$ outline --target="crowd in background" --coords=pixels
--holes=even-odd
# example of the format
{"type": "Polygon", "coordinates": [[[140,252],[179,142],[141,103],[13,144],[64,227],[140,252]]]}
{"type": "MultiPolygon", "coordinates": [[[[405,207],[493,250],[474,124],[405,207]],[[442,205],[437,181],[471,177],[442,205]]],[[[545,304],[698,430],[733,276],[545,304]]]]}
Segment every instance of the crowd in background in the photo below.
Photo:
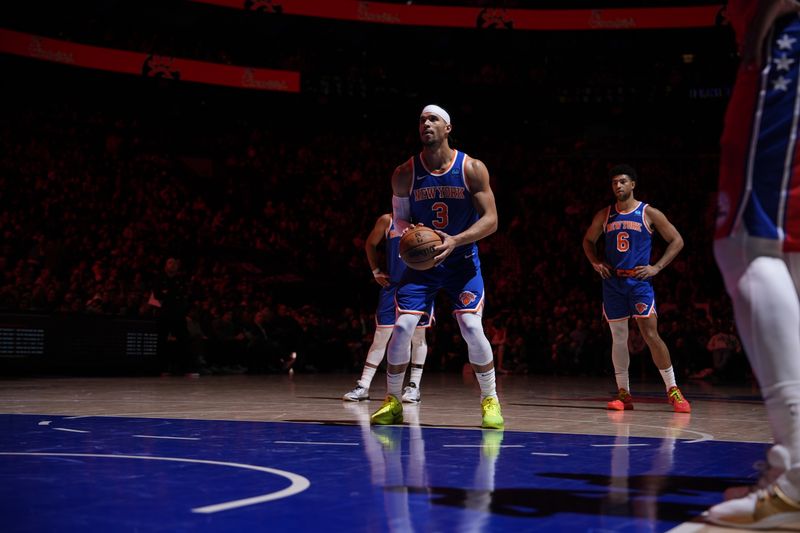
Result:
{"type": "MultiPolygon", "coordinates": [[[[719,29],[673,30],[668,40],[662,32],[576,32],[478,32],[341,23],[302,17],[263,17],[196,4],[172,6],[93,2],[86,9],[53,4],[53,16],[43,18],[31,7],[17,11],[7,24],[13,29],[89,44],[226,63],[301,70],[302,95],[265,94],[100,73],[2,56],[0,67],[14,75],[0,127],[0,313],[95,314],[158,320],[156,291],[168,258],[178,259],[185,282],[186,344],[196,367],[212,372],[347,371],[360,369],[372,336],[377,291],[364,256],[364,239],[378,216],[391,209],[389,178],[394,168],[419,149],[415,113],[433,101],[448,108],[453,119],[453,146],[483,160],[489,168],[500,216],[499,232],[479,244],[488,294],[484,322],[502,372],[594,375],[610,371],[610,336],[602,317],[600,279],[582,255],[581,240],[594,212],[613,201],[605,169],[624,161],[638,169],[637,197],[663,210],[687,242],[679,257],[654,279],[662,335],[671,350],[677,373],[702,378],[743,378],[748,371],[735,336],[729,304],[711,255],[718,140],[725,100],[736,63],[731,44],[719,29]],[[523,62],[508,49],[531,50],[523,62]]],[[[436,325],[429,330],[429,369],[460,372],[467,354],[445,301],[438,301],[436,325]]],[[[650,372],[647,349],[632,329],[633,372],[650,372]]]]}
{"type": "MultiPolygon", "coordinates": [[[[178,258],[186,280],[186,315],[193,354],[202,368],[221,371],[279,371],[286,368],[291,353],[297,354],[297,369],[308,371],[352,370],[361,366],[372,333],[375,290],[363,252],[364,239],[375,218],[389,209],[388,177],[405,143],[384,133],[313,134],[306,137],[277,139],[273,133],[243,123],[205,142],[217,144],[216,153],[204,158],[184,157],[152,142],[157,133],[124,118],[64,109],[60,114],[29,112],[2,127],[2,142],[8,148],[0,161],[0,188],[2,192],[0,310],[10,312],[107,314],[127,317],[156,318],[161,310],[153,304],[153,293],[168,257],[178,258]]],[[[594,375],[608,371],[610,339],[601,314],[600,281],[580,252],[580,241],[593,212],[612,201],[603,159],[560,154],[556,148],[526,155],[520,146],[505,146],[493,155],[489,139],[485,145],[466,148],[489,165],[501,215],[500,231],[479,244],[489,293],[484,322],[502,371],[594,375]]],[[[709,342],[715,334],[731,330],[731,315],[711,257],[713,157],[634,159],[641,177],[639,197],[664,210],[684,236],[687,249],[655,280],[662,333],[681,373],[708,377],[714,367],[709,342]]],[[[437,325],[430,330],[430,369],[460,370],[467,358],[446,301],[439,301],[437,325]]],[[[631,339],[634,366],[649,356],[634,332],[631,339]]],[[[716,357],[718,365],[740,366],[738,349],[729,358],[716,357]]]]}

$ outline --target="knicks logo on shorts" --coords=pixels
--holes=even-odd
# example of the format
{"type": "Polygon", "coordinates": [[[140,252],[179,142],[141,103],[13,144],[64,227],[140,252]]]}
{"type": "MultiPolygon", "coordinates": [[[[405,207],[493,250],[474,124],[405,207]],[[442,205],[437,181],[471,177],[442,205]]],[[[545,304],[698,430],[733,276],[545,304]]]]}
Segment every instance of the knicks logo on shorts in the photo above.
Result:
{"type": "Polygon", "coordinates": [[[638,313],[641,314],[648,309],[648,305],[644,303],[637,303],[636,302],[635,307],[638,313]]]}
{"type": "Polygon", "coordinates": [[[464,291],[459,295],[459,299],[462,305],[466,307],[467,306],[477,299],[477,295],[475,293],[468,291],[464,291]]]}

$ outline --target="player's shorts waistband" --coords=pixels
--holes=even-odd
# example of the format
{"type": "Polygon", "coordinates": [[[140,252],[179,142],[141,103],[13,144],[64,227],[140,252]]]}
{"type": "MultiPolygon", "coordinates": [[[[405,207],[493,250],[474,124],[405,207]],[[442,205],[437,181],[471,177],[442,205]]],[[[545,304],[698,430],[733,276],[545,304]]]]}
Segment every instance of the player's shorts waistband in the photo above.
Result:
{"type": "Polygon", "coordinates": [[[636,275],[636,270],[634,269],[615,269],[613,274],[617,277],[624,278],[635,277],[636,275]]]}

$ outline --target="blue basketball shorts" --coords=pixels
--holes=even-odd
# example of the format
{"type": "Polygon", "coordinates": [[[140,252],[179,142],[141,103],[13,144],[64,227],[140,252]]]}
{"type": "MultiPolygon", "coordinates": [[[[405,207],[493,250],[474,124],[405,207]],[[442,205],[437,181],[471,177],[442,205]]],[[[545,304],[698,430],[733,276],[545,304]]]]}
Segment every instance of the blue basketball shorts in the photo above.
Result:
{"type": "Polygon", "coordinates": [[[449,257],[444,263],[426,271],[407,269],[397,289],[396,300],[397,312],[402,313],[420,314],[424,316],[432,307],[438,292],[443,290],[451,301],[454,313],[472,312],[478,313],[482,312],[484,301],[484,284],[477,252],[465,257],[460,254],[455,257],[449,257]]]}
{"type": "MultiPolygon", "coordinates": [[[[376,327],[393,327],[395,322],[396,314],[396,309],[395,296],[397,285],[391,285],[387,287],[382,287],[379,294],[378,304],[375,315],[376,321],[376,327]]],[[[427,312],[424,313],[417,327],[430,327],[434,319],[433,305],[431,305],[427,312]]]]}
{"type": "Polygon", "coordinates": [[[612,278],[603,280],[603,313],[607,321],[614,321],[627,319],[632,316],[642,318],[656,315],[654,290],[651,282],[646,280],[638,280],[631,278],[612,278]]]}

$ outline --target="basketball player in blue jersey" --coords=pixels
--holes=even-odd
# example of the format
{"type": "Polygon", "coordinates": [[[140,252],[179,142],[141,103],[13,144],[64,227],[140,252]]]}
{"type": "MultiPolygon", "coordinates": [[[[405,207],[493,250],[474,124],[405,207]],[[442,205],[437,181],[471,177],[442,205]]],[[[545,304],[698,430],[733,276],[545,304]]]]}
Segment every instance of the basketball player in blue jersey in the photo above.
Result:
{"type": "Polygon", "coordinates": [[[629,382],[628,326],[630,317],[634,317],[665,383],[668,399],[675,412],[689,413],[692,409],[677,386],[668,348],[659,335],[654,293],[651,279],[675,258],[683,246],[683,238],[661,211],[635,199],[634,194],[637,178],[635,170],[630,165],[617,165],[608,172],[617,203],[596,213],[583,239],[583,249],[594,269],[603,278],[603,312],[612,333],[612,358],[618,390],[617,397],[606,405],[611,410],[630,410],[634,408],[629,382]],[[652,234],[655,229],[668,244],[661,259],[650,265],[652,234]],[[596,242],[605,233],[605,261],[598,259],[596,242]]]}
{"type": "Polygon", "coordinates": [[[425,271],[407,269],[400,282],[396,296],[397,316],[388,349],[387,394],[384,405],[371,416],[372,424],[391,424],[403,422],[403,409],[399,400],[404,374],[409,361],[408,344],[419,321],[427,312],[439,291],[444,290],[454,304],[454,314],[468,348],[468,355],[481,389],[482,428],[502,429],[504,425],[495,385],[495,374],[491,346],[484,333],[481,316],[484,304],[484,287],[476,242],[497,230],[497,210],[486,166],[480,161],[449,147],[448,136],[452,128],[449,114],[439,106],[429,105],[422,110],[419,119],[419,132],[423,147],[422,152],[398,167],[392,177],[393,199],[393,219],[398,230],[403,232],[414,224],[422,224],[435,230],[444,241],[438,246],[435,267],[425,271]]]}
{"type": "MultiPolygon", "coordinates": [[[[369,349],[361,376],[354,389],[344,395],[342,400],[349,401],[368,400],[371,383],[376,371],[382,360],[394,326],[396,313],[395,306],[395,292],[406,266],[399,258],[399,247],[400,233],[396,231],[391,214],[384,214],[379,217],[366,240],[365,247],[366,256],[375,280],[381,287],[378,304],[375,315],[376,327],[372,343],[369,349]],[[387,272],[383,272],[379,266],[378,247],[385,239],[386,251],[387,272]]],[[[411,338],[411,367],[409,385],[404,389],[402,400],[408,403],[418,403],[421,399],[420,384],[427,353],[425,330],[432,322],[433,306],[420,322],[411,338]]]]}
{"type": "Polygon", "coordinates": [[[749,361],[761,389],[774,442],[767,455],[769,468],[754,487],[725,492],[726,501],[711,508],[703,515],[711,523],[745,529],[800,529],[800,3],[792,0],[728,0],[727,15],[740,46],[742,59],[726,114],[721,146],[717,225],[714,246],[715,257],[733,305],[738,330],[749,361]]]}

